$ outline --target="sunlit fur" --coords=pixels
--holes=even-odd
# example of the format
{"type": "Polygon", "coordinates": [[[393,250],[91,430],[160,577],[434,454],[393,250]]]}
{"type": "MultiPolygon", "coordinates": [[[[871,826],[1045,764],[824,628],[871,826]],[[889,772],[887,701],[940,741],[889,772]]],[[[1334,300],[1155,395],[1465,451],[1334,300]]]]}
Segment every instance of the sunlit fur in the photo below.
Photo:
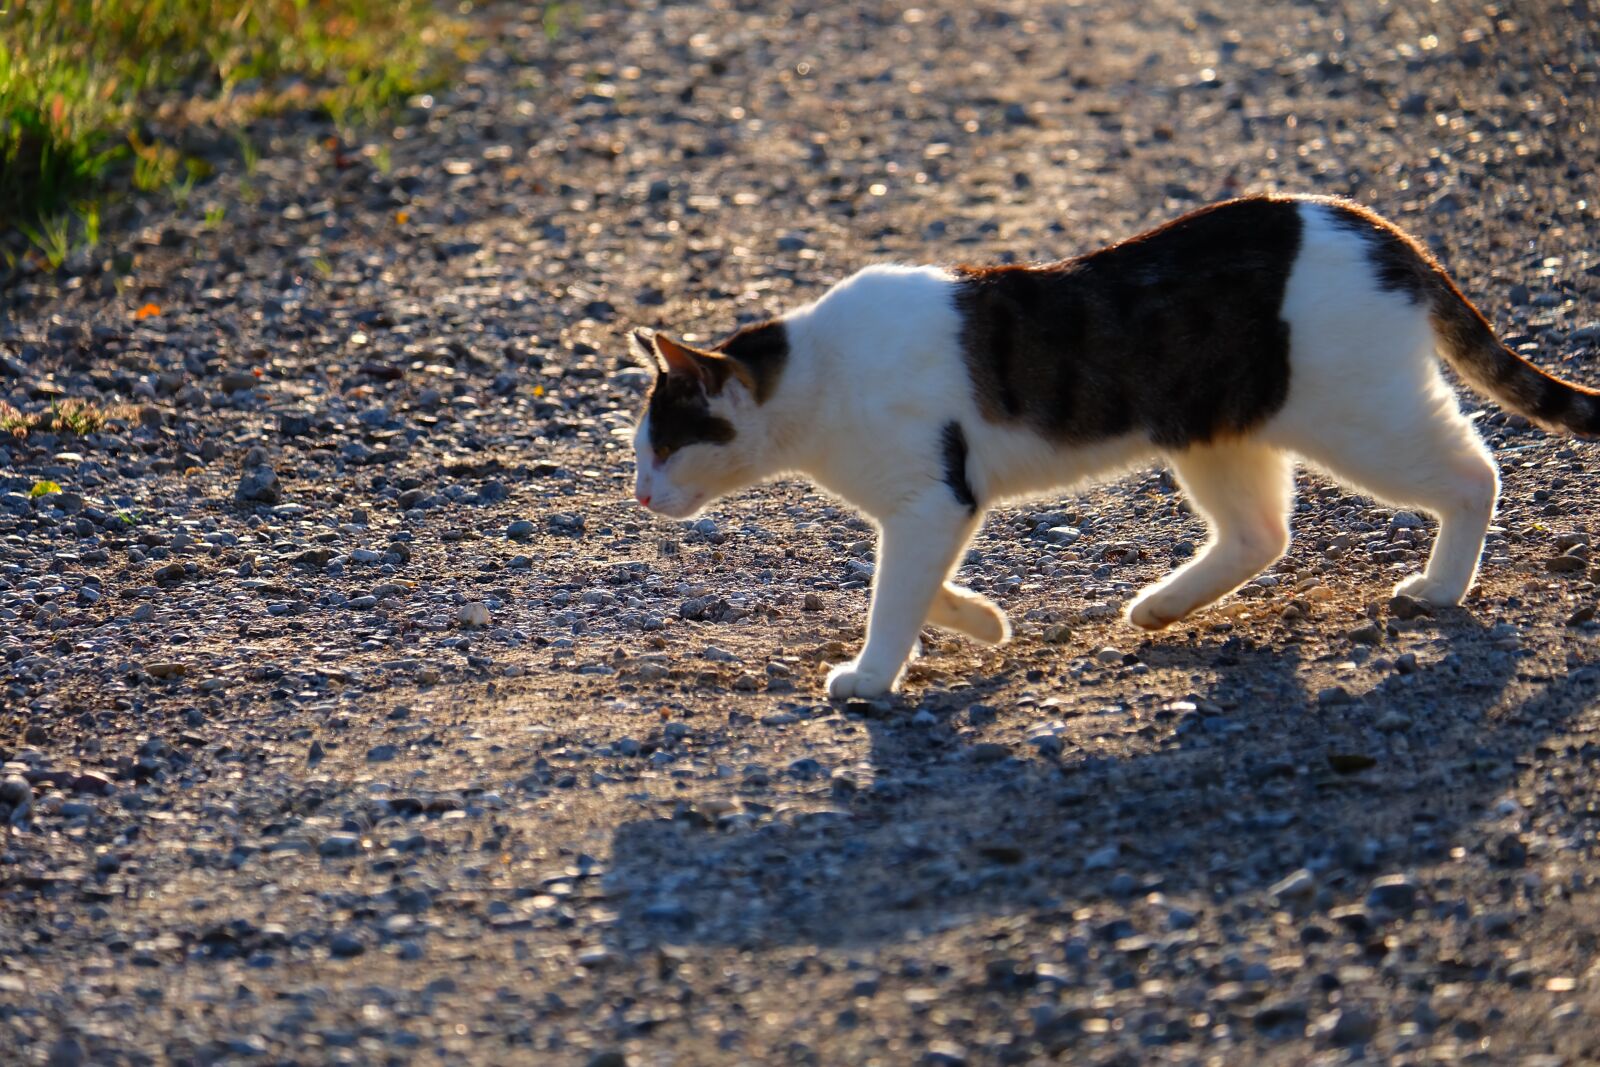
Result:
{"type": "Polygon", "coordinates": [[[1273,563],[1288,546],[1293,465],[1298,457],[1384,500],[1429,511],[1441,519],[1440,539],[1425,571],[1398,586],[1413,596],[1444,604],[1459,603],[1472,583],[1499,487],[1495,467],[1439,372],[1428,311],[1378,284],[1359,236],[1334,224],[1321,203],[1302,201],[1303,238],[1288,281],[1282,314],[1292,330],[1290,392],[1282,409],[1248,437],[1162,453],[1141,434],[1081,447],[1060,447],[1023,426],[987,422],[979,413],[962,355],[954,275],[936,267],[868,267],[786,318],[791,354],[774,394],[761,406],[735,381],[712,400],[713,410],[733,423],[738,433],[728,445],[691,445],[657,466],[643,424],[636,436],[639,495],[664,516],[683,518],[733,489],[783,474],[801,473],[872,518],[882,533],[866,643],[856,659],[833,668],[827,685],[831,697],[872,697],[894,689],[925,622],[997,642],[1010,635],[1003,614],[990,600],[948,582],[985,509],[1007,499],[1061,492],[1084,481],[1159,459],[1171,466],[1212,535],[1194,560],[1141,593],[1130,605],[1129,619],[1141,628],[1162,628],[1221,598],[1273,563]],[[943,480],[940,431],[958,421],[970,446],[966,477],[980,505],[974,516],[943,480]]]}

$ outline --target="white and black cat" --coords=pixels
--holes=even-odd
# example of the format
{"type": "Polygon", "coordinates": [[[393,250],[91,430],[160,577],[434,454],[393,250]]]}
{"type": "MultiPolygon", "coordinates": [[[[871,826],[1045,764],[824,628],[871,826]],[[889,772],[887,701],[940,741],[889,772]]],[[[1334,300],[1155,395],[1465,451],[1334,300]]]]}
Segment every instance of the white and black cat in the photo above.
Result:
{"type": "Polygon", "coordinates": [[[1459,604],[1473,582],[1499,488],[1496,465],[1440,374],[1439,354],[1480,392],[1549,429],[1587,435],[1600,431],[1600,393],[1554,379],[1509,350],[1431,256],[1398,228],[1352,203],[1325,198],[1251,197],[1215,204],[1101,251],[1045,265],[983,268],[871,266],[835,286],[815,302],[703,349],[636,332],[633,343],[658,371],[635,437],[638,500],[659,515],[684,519],[726,493],[781,474],[802,473],[873,518],[882,532],[866,640],[857,658],[830,671],[827,690],[833,698],[880,695],[895,688],[924,622],[997,644],[1010,636],[1006,617],[993,602],[948,580],[987,508],[1002,501],[1054,491],[1158,456],[1171,467],[1212,536],[1197,558],[1138,595],[1127,614],[1134,626],[1158,630],[1227,595],[1286,552],[1296,459],[1389,502],[1436,514],[1441,530],[1425,571],[1402,582],[1397,591],[1438,604],[1459,604]]]}

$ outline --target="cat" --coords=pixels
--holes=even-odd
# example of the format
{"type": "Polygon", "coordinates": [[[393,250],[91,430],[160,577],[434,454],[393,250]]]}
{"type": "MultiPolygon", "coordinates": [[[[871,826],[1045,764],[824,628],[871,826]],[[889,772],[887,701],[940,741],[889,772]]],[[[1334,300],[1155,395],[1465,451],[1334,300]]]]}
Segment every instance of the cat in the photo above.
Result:
{"type": "Polygon", "coordinates": [[[1425,570],[1400,582],[1396,592],[1438,605],[1460,604],[1473,582],[1499,491],[1497,467],[1439,371],[1439,355],[1473,388],[1549,430],[1590,436],[1600,430],[1600,392],[1554,379],[1502,345],[1483,316],[1418,242],[1378,215],[1341,198],[1252,196],[1216,203],[1105,249],[1044,265],[864,268],[803,308],[741,330],[708,349],[635,330],[630,346],[656,373],[635,434],[637,501],[657,514],[683,520],[727,493],[779,475],[800,473],[874,519],[881,536],[865,642],[855,659],[832,667],[826,686],[831,698],[872,698],[895,690],[925,622],[996,645],[1011,635],[1006,616],[994,602],[949,580],[987,507],[1062,489],[1157,458],[1168,464],[1211,536],[1196,558],[1138,594],[1126,612],[1133,626],[1157,631],[1222,598],[1274,563],[1288,549],[1294,463],[1299,459],[1379,499],[1433,513],[1441,525],[1425,570]]]}

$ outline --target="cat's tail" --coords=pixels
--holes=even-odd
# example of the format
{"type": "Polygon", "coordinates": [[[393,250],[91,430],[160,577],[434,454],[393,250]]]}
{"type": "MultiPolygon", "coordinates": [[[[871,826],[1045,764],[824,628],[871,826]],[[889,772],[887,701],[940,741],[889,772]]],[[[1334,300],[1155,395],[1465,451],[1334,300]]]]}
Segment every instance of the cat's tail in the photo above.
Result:
{"type": "Polygon", "coordinates": [[[1431,318],[1440,351],[1448,363],[1475,389],[1549,431],[1585,436],[1600,436],[1600,391],[1564,381],[1543,371],[1503,344],[1477,307],[1463,295],[1442,268],[1430,261],[1433,273],[1431,318]]]}

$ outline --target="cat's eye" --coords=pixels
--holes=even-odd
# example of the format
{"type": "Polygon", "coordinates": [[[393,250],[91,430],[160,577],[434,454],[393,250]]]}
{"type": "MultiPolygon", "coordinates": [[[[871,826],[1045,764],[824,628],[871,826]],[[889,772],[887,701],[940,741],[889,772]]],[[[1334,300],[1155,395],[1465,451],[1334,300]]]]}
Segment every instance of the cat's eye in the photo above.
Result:
{"type": "Polygon", "coordinates": [[[656,464],[664,464],[671,455],[671,450],[664,447],[657,447],[652,451],[656,464]]]}

